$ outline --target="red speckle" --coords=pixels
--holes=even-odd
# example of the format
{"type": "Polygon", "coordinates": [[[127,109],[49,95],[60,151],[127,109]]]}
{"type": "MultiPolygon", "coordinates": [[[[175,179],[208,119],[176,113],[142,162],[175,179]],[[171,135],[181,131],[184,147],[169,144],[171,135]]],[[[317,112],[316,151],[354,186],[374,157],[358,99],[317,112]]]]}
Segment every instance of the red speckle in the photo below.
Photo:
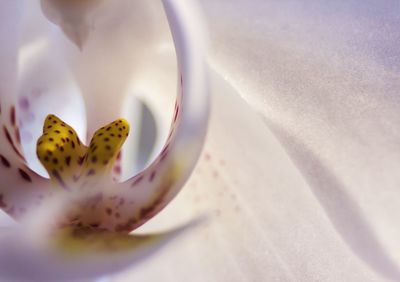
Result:
{"type": "Polygon", "coordinates": [[[16,122],[16,119],[15,106],[12,106],[10,110],[10,121],[13,126],[15,126],[16,122]]]}
{"type": "Polygon", "coordinates": [[[27,181],[28,182],[32,182],[32,180],[28,173],[23,170],[19,168],[18,171],[23,180],[27,181]]]}
{"type": "Polygon", "coordinates": [[[138,184],[143,180],[144,176],[142,175],[141,175],[138,177],[132,182],[131,187],[133,187],[138,184]]]}
{"type": "Polygon", "coordinates": [[[3,165],[4,166],[7,168],[10,168],[11,166],[11,165],[7,158],[6,158],[2,155],[0,153],[0,158],[1,162],[3,165]]]}
{"type": "Polygon", "coordinates": [[[3,126],[3,131],[9,144],[10,144],[12,148],[17,155],[24,160],[25,160],[23,156],[18,150],[14,143],[8,130],[6,126],[3,126]]]}
{"type": "Polygon", "coordinates": [[[115,166],[113,170],[115,171],[113,172],[119,175],[121,174],[121,167],[117,165],[118,166],[115,166]]]}
{"type": "Polygon", "coordinates": [[[154,170],[151,174],[149,180],[151,183],[153,181],[156,175],[156,170],[154,170]]]}
{"type": "Polygon", "coordinates": [[[211,159],[211,155],[209,153],[205,153],[205,159],[206,161],[210,161],[211,159]]]}
{"type": "Polygon", "coordinates": [[[179,106],[177,106],[174,114],[174,119],[173,120],[175,124],[176,122],[178,117],[179,111],[180,110],[179,106]]]}
{"type": "Polygon", "coordinates": [[[117,156],[116,160],[119,160],[117,161],[121,160],[122,154],[122,152],[120,151],[117,156]]]}

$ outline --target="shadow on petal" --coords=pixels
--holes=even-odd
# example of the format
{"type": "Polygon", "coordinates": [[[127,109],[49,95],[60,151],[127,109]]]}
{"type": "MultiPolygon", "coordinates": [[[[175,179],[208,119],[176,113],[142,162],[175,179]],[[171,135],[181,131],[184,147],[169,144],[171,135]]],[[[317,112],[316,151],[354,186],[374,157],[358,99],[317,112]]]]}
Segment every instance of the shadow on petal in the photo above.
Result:
{"type": "Polygon", "coordinates": [[[342,239],[359,258],[376,272],[386,278],[398,281],[400,278],[400,270],[389,253],[385,248],[371,226],[357,203],[347,191],[344,184],[315,153],[297,138],[275,123],[265,118],[265,123],[283,145],[291,158],[310,186],[313,193],[325,211],[333,226],[342,239]]]}

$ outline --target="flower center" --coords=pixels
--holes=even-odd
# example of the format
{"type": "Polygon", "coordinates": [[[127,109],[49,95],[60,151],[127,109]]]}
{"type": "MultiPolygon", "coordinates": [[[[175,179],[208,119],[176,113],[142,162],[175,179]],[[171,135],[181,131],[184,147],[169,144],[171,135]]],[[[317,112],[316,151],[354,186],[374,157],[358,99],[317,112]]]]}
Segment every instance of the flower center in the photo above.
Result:
{"type": "Polygon", "coordinates": [[[111,171],[119,152],[129,133],[129,125],[127,121],[123,119],[119,119],[97,130],[91,140],[89,147],[86,147],[81,141],[73,128],[54,115],[48,115],[44,122],[43,135],[38,139],[37,146],[37,155],[40,161],[49,174],[51,179],[58,185],[65,189],[69,189],[73,186],[84,187],[94,184],[102,180],[106,177],[110,178],[111,171]]]}

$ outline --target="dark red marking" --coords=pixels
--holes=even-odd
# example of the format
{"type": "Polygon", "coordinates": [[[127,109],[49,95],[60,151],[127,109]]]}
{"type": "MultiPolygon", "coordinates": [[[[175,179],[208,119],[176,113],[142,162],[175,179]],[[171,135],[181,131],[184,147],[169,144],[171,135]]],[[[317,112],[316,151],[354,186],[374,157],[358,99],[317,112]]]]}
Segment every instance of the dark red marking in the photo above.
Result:
{"type": "Polygon", "coordinates": [[[132,187],[138,184],[143,180],[144,177],[145,176],[141,175],[138,177],[132,182],[131,187],[132,187]]]}
{"type": "Polygon", "coordinates": [[[151,218],[158,210],[162,208],[162,204],[165,197],[168,194],[170,186],[168,185],[165,187],[164,187],[162,191],[154,201],[154,202],[147,207],[142,208],[140,211],[140,216],[141,220],[151,218]]]}
{"type": "Polygon", "coordinates": [[[155,170],[150,174],[149,181],[152,182],[153,181],[156,175],[156,170],[155,170]]]}
{"type": "Polygon", "coordinates": [[[174,118],[173,120],[175,124],[175,121],[176,123],[178,116],[180,107],[179,109],[179,107],[178,105],[175,111],[174,118]]]}
{"type": "Polygon", "coordinates": [[[12,106],[10,110],[10,121],[13,126],[17,125],[16,124],[16,119],[15,106],[12,106]]]}
{"type": "Polygon", "coordinates": [[[119,175],[121,174],[121,167],[119,166],[115,166],[113,170],[114,172],[115,173],[119,175]]]}
{"type": "Polygon", "coordinates": [[[134,218],[130,218],[125,224],[120,224],[115,227],[115,231],[118,232],[123,232],[130,231],[132,230],[132,226],[136,225],[138,221],[134,218]]]}
{"type": "Polygon", "coordinates": [[[94,169],[90,169],[87,174],[87,176],[90,176],[95,174],[95,170],[94,169]]]}
{"type": "Polygon", "coordinates": [[[9,144],[10,144],[15,153],[24,160],[25,160],[24,156],[21,154],[15,145],[8,130],[6,126],[3,126],[3,131],[9,144]]]}
{"type": "Polygon", "coordinates": [[[7,205],[4,201],[4,196],[2,195],[0,195],[0,208],[4,209],[8,206],[7,205]]]}
{"type": "Polygon", "coordinates": [[[20,175],[24,180],[28,182],[32,182],[32,180],[28,173],[23,170],[20,167],[18,170],[20,175]]]}
{"type": "Polygon", "coordinates": [[[98,223],[93,223],[89,225],[89,226],[93,228],[97,228],[101,225],[98,223]]]}
{"type": "Polygon", "coordinates": [[[3,165],[4,166],[8,168],[12,167],[11,166],[10,162],[2,155],[0,155],[0,158],[1,162],[3,165]]]}
{"type": "Polygon", "coordinates": [[[110,208],[106,208],[106,212],[108,215],[112,215],[112,209],[110,208]]]}
{"type": "Polygon", "coordinates": [[[67,189],[67,187],[64,181],[60,175],[57,170],[53,170],[52,173],[52,174],[63,188],[66,189],[67,189]]]}
{"type": "Polygon", "coordinates": [[[85,157],[79,157],[78,160],[78,165],[82,165],[84,161],[85,157]]]}

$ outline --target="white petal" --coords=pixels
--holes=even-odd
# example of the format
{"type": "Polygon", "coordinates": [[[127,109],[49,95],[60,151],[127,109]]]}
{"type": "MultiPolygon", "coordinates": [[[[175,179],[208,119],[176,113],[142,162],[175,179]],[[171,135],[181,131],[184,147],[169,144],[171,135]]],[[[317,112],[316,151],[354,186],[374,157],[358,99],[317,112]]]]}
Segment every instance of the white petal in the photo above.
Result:
{"type": "Polygon", "coordinates": [[[132,1],[124,0],[117,3],[107,1],[97,10],[95,19],[93,23],[94,29],[84,49],[80,52],[66,43],[58,36],[54,36],[53,40],[59,41],[79,84],[86,106],[88,125],[88,135],[91,136],[95,130],[111,121],[121,117],[123,109],[129,97],[138,92],[142,92],[153,97],[153,99],[161,99],[165,92],[171,96],[175,94],[175,81],[176,74],[174,60],[174,48],[169,49],[166,55],[159,52],[161,43],[173,44],[169,31],[167,19],[163,13],[162,2],[148,2],[144,4],[139,1],[132,1]],[[158,61],[163,61],[168,61],[168,67],[158,61]],[[149,92],[155,89],[152,85],[156,85],[157,93],[149,92]],[[157,70],[160,65],[168,69],[157,70]],[[146,88],[147,84],[153,88],[146,88]]]}
{"type": "Polygon", "coordinates": [[[0,177],[1,181],[0,188],[0,205],[3,210],[14,217],[19,217],[28,211],[32,205],[36,205],[48,193],[49,189],[48,182],[44,179],[33,172],[27,166],[21,146],[19,131],[19,116],[17,104],[17,78],[18,54],[20,43],[22,23],[23,2],[18,2],[2,1],[0,4],[0,16],[1,20],[0,33],[0,39],[2,43],[0,49],[0,60],[2,64],[0,68],[0,124],[1,128],[0,141],[0,177]]]}

